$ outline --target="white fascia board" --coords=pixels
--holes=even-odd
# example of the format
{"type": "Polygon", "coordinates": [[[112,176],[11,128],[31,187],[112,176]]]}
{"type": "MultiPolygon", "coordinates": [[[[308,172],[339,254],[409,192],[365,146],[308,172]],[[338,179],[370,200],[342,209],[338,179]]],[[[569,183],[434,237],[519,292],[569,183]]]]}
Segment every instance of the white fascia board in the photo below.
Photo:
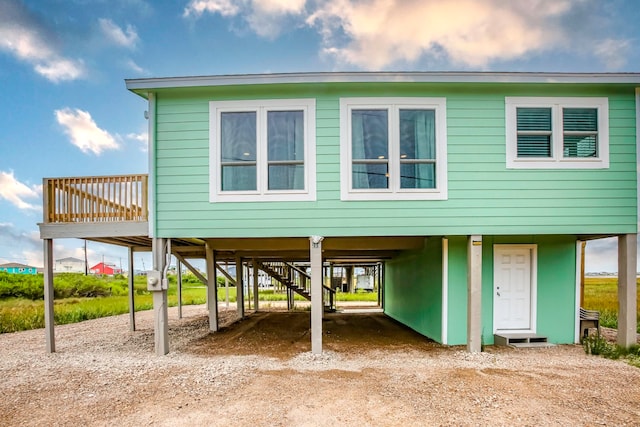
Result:
{"type": "Polygon", "coordinates": [[[138,90],[216,86],[270,84],[313,83],[360,83],[383,82],[446,83],[551,83],[560,84],[564,83],[635,84],[640,84],[640,73],[537,73],[515,72],[318,72],[316,73],[285,73],[197,76],[125,79],[127,89],[134,91],[138,90]]]}

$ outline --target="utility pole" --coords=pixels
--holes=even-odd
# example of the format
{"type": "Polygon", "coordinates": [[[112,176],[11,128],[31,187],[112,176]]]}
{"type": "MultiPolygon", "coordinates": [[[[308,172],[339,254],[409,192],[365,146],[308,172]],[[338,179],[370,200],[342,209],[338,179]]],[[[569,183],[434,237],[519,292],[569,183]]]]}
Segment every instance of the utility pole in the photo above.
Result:
{"type": "Polygon", "coordinates": [[[85,269],[84,267],[85,272],[85,276],[88,276],[88,268],[87,249],[87,242],[85,238],[84,243],[84,263],[85,269]]]}

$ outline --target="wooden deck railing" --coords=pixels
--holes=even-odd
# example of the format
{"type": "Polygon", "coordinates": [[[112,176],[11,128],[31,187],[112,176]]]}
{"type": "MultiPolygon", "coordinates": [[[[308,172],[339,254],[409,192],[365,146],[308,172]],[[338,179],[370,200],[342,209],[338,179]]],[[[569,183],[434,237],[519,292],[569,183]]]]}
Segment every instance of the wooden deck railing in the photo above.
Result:
{"type": "Polygon", "coordinates": [[[44,223],[77,223],[100,222],[137,221],[148,221],[147,195],[148,187],[148,174],[132,175],[87,177],[51,178],[44,178],[43,183],[43,195],[44,223]]]}

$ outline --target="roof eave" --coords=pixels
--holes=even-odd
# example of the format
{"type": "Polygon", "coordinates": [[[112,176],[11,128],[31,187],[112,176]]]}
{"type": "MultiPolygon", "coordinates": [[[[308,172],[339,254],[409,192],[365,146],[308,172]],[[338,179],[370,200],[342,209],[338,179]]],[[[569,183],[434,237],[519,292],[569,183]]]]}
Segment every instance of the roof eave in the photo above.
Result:
{"type": "Polygon", "coordinates": [[[127,79],[125,81],[127,89],[144,96],[145,92],[160,89],[217,86],[274,84],[311,83],[356,83],[389,82],[446,83],[516,83],[587,84],[623,84],[640,85],[640,73],[545,73],[523,72],[319,72],[315,73],[287,73],[198,76],[127,79]]]}

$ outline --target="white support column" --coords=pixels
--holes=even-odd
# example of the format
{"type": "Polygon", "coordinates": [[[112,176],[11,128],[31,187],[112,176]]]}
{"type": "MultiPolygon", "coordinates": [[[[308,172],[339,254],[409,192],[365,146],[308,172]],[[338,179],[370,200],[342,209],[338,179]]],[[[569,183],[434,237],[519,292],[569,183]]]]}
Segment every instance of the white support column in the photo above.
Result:
{"type": "Polygon", "coordinates": [[[618,328],[617,343],[621,346],[628,347],[636,343],[637,337],[636,333],[637,323],[637,288],[636,284],[637,258],[637,234],[627,234],[618,236],[618,302],[619,306],[618,315],[618,328]]]}
{"type": "Polygon", "coordinates": [[[209,329],[212,333],[218,331],[218,310],[217,287],[217,275],[215,253],[208,244],[205,246],[206,256],[207,284],[207,303],[209,315],[209,329]]]}
{"type": "Polygon", "coordinates": [[[128,253],[128,258],[129,270],[128,281],[129,303],[129,322],[131,331],[136,331],[135,316],[135,300],[134,296],[135,292],[134,285],[135,274],[134,263],[134,255],[133,248],[129,246],[128,253]]]}
{"type": "Polygon", "coordinates": [[[236,283],[237,315],[240,319],[244,318],[244,294],[243,271],[243,265],[241,256],[236,256],[235,260],[236,266],[236,283]]]}
{"type": "MultiPolygon", "coordinates": [[[[154,317],[154,333],[155,351],[157,356],[166,355],[169,351],[168,320],[168,310],[167,289],[163,289],[161,285],[159,289],[152,289],[154,317]]],[[[153,258],[153,269],[162,275],[166,262],[165,249],[166,239],[162,238],[152,238],[153,258]]]]}
{"type": "Polygon", "coordinates": [[[448,275],[448,252],[449,243],[447,238],[443,237],[442,240],[442,319],[441,338],[442,344],[448,344],[448,295],[449,284],[448,275]]]}
{"type": "Polygon", "coordinates": [[[467,286],[468,288],[467,311],[467,351],[472,352],[481,352],[482,334],[481,302],[482,284],[482,235],[471,235],[468,239],[468,258],[467,262],[468,280],[467,286]]]}
{"type": "Polygon", "coordinates": [[[182,310],[182,284],[183,286],[182,279],[182,265],[181,261],[177,258],[176,257],[177,279],[177,288],[178,310],[178,319],[182,319],[183,315],[182,310]]]}
{"type": "Polygon", "coordinates": [[[254,309],[257,313],[259,309],[259,285],[258,281],[259,277],[259,271],[256,258],[252,260],[253,282],[253,287],[254,309]]]}
{"type": "Polygon", "coordinates": [[[49,353],[55,353],[55,348],[54,314],[54,298],[53,275],[53,239],[43,239],[44,269],[44,310],[46,350],[49,353]]]}
{"type": "Polygon", "coordinates": [[[310,254],[311,276],[311,328],[312,354],[322,354],[322,327],[323,299],[322,278],[323,274],[322,263],[322,243],[323,237],[319,236],[310,236],[310,254]]]}

